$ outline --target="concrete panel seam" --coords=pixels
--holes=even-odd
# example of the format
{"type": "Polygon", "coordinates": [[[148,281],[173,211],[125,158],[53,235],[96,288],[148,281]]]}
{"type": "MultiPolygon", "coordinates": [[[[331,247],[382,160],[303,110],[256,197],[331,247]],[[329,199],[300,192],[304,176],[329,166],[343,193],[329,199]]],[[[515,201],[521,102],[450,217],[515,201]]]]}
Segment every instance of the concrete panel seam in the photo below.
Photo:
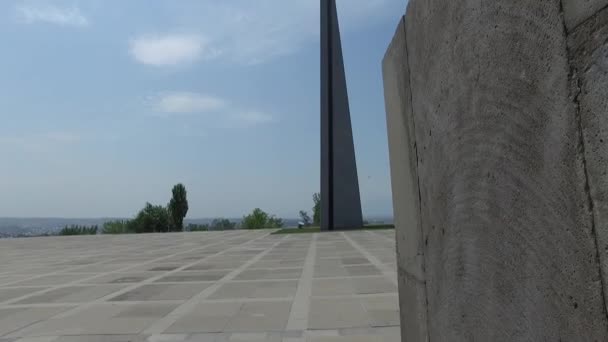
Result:
{"type": "MultiPolygon", "coordinates": [[[[595,248],[595,258],[599,270],[601,290],[600,291],[603,304],[604,314],[607,321],[608,319],[608,306],[606,301],[605,284],[605,275],[602,269],[600,257],[600,253],[594,208],[594,202],[590,186],[589,174],[586,157],[586,150],[583,127],[580,101],[580,97],[582,92],[582,86],[580,77],[578,77],[578,71],[572,59],[573,57],[569,46],[566,42],[566,57],[568,55],[570,71],[569,80],[571,84],[572,100],[574,104],[575,118],[578,131],[578,152],[581,156],[582,166],[584,174],[584,191],[587,198],[587,208],[589,215],[591,226],[591,232],[595,248]]],[[[562,17],[564,32],[564,36],[568,38],[568,29],[565,20],[565,16],[563,0],[560,0],[560,10],[562,17]]],[[[585,21],[589,20],[602,11],[601,9],[585,21]]]]}
{"type": "Polygon", "coordinates": [[[606,300],[606,295],[604,291],[605,287],[605,277],[601,265],[598,237],[594,208],[595,204],[592,196],[589,178],[589,174],[586,157],[586,149],[581,115],[580,110],[580,104],[579,100],[581,92],[581,82],[576,73],[576,69],[572,67],[572,75],[573,79],[576,83],[576,93],[573,99],[575,106],[575,115],[577,122],[579,138],[579,154],[581,154],[582,165],[585,177],[584,191],[587,198],[587,210],[588,210],[591,223],[591,230],[595,247],[595,257],[599,269],[601,289],[602,300],[604,304],[604,313],[606,316],[607,321],[608,319],[608,308],[606,300]]]}
{"type": "MultiPolygon", "coordinates": [[[[605,6],[596,11],[596,12],[588,17],[580,23],[573,27],[572,29],[568,30],[566,26],[566,29],[567,34],[574,32],[580,27],[582,26],[601,12],[607,9],[608,9],[608,5],[605,5],[605,6]]],[[[563,3],[564,0],[560,0],[560,5],[562,16],[565,21],[565,13],[563,9],[564,8],[563,3]]],[[[565,22],[564,20],[564,24],[565,26],[565,22]]]]}
{"type": "MultiPolygon", "coordinates": [[[[422,206],[421,183],[420,185],[419,165],[418,142],[416,135],[416,122],[414,113],[413,96],[412,88],[413,88],[411,69],[409,55],[407,28],[405,23],[406,17],[402,17],[403,22],[405,54],[407,63],[406,64],[408,71],[408,75],[410,87],[409,86],[410,106],[410,111],[412,114],[412,120],[414,136],[414,150],[416,161],[416,179],[418,190],[419,201],[418,203],[420,226],[420,232],[421,240],[424,236],[422,206]]],[[[428,292],[426,272],[426,264],[424,246],[423,244],[423,254],[421,260],[422,265],[421,266],[424,277],[424,296],[426,312],[426,327],[427,341],[432,341],[430,332],[431,330],[430,325],[428,292]]]]}
{"type": "Polygon", "coordinates": [[[425,284],[426,286],[426,282],[424,279],[420,279],[417,275],[404,269],[400,269],[402,270],[402,274],[411,280],[421,284],[425,284]]]}

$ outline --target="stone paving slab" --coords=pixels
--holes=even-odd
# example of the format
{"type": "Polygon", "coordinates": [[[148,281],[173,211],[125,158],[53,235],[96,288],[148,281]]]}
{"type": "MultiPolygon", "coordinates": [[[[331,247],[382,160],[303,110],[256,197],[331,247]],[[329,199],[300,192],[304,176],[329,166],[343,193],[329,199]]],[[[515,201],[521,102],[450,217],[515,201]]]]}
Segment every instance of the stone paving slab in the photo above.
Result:
{"type": "Polygon", "coordinates": [[[270,230],[197,233],[72,237],[49,237],[0,241],[3,262],[0,266],[0,342],[97,342],[276,341],[285,342],[400,341],[395,264],[394,231],[364,231],[287,235],[272,235],[270,230]]]}

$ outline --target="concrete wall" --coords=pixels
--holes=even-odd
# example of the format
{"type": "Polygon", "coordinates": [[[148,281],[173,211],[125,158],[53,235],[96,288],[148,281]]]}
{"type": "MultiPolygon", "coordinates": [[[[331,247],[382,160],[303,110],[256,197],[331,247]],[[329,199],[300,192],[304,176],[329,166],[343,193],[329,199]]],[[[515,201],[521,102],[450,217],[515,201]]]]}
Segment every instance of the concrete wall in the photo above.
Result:
{"type": "Polygon", "coordinates": [[[565,23],[569,31],[571,31],[597,13],[604,7],[608,6],[608,0],[562,0],[562,3],[564,14],[565,23]]]}
{"type": "Polygon", "coordinates": [[[608,281],[606,277],[608,273],[608,149],[608,45],[606,41],[608,37],[608,9],[604,9],[588,19],[569,34],[568,41],[572,70],[572,97],[576,106],[582,137],[581,147],[583,151],[587,176],[587,186],[589,205],[593,213],[593,219],[602,271],[602,281],[604,288],[604,294],[608,293],[608,281]]]}
{"type": "Polygon", "coordinates": [[[608,156],[605,145],[608,140],[608,14],[604,9],[607,1],[575,0],[459,1],[445,0],[410,0],[405,18],[400,24],[383,62],[395,217],[397,229],[403,341],[608,341],[608,319],[605,302],[608,249],[608,156]]]}
{"type": "Polygon", "coordinates": [[[401,324],[402,336],[409,336],[409,341],[426,341],[428,335],[426,329],[426,287],[425,289],[422,228],[420,220],[419,191],[417,170],[414,121],[411,112],[411,90],[409,86],[409,72],[405,42],[405,22],[401,20],[392,43],[387,53],[383,67],[383,71],[385,83],[385,100],[387,108],[389,146],[391,158],[391,173],[393,193],[393,202],[402,204],[394,213],[395,226],[400,227],[396,232],[397,243],[400,247],[397,252],[400,301],[400,307],[403,319],[401,324]]]}

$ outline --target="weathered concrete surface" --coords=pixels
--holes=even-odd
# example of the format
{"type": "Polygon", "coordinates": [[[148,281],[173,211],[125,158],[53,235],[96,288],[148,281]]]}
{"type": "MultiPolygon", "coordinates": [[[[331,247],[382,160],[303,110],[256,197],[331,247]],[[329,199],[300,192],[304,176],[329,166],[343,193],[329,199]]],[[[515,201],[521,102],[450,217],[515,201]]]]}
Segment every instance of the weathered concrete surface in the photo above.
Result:
{"type": "Polygon", "coordinates": [[[383,70],[391,171],[393,194],[393,202],[401,204],[394,207],[394,221],[397,228],[396,236],[401,316],[401,332],[403,341],[425,341],[429,338],[426,329],[427,320],[426,313],[426,294],[424,274],[422,229],[420,219],[420,209],[415,137],[415,130],[411,108],[411,94],[405,35],[405,24],[402,18],[383,61],[383,70]]]}
{"type": "Polygon", "coordinates": [[[602,270],[604,293],[608,293],[608,223],[608,42],[608,9],[604,9],[598,14],[593,16],[578,27],[571,34],[568,41],[572,68],[573,99],[578,108],[578,112],[584,145],[585,165],[588,178],[588,188],[590,205],[593,210],[595,231],[602,270]]]}
{"type": "MultiPolygon", "coordinates": [[[[484,1],[410,0],[406,17],[407,60],[412,100],[411,114],[415,129],[415,150],[404,138],[391,150],[391,159],[396,154],[417,151],[417,168],[424,250],[424,265],[427,296],[428,340],[434,341],[608,341],[608,328],[596,242],[590,206],[577,109],[572,98],[569,79],[570,68],[562,7],[559,0],[484,1]]],[[[396,194],[395,212],[411,210],[411,203],[405,203],[405,194],[396,194]]],[[[387,109],[389,120],[398,107],[392,102],[404,99],[387,92],[387,109]]],[[[401,174],[393,184],[393,191],[411,193],[410,189],[399,184],[406,177],[401,174]]],[[[407,82],[408,72],[395,69],[401,82],[407,82]]],[[[397,164],[410,157],[401,156],[397,164]]]]}
{"type": "Polygon", "coordinates": [[[608,0],[561,0],[563,5],[564,19],[567,27],[569,31],[581,24],[603,8],[608,6],[608,0]]]}

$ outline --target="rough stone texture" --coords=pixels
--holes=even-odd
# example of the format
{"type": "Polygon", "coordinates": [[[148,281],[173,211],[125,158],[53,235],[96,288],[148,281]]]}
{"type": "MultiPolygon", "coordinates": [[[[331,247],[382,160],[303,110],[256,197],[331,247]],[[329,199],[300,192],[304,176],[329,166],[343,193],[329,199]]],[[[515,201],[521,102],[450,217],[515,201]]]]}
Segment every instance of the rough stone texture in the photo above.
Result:
{"type": "MultiPolygon", "coordinates": [[[[408,177],[407,170],[417,170],[419,188],[426,291],[428,296],[427,315],[428,340],[436,341],[608,341],[608,327],[594,227],[589,198],[583,145],[581,141],[577,107],[571,96],[570,73],[564,16],[560,0],[482,1],[410,0],[406,17],[407,68],[394,69],[399,81],[390,81],[385,61],[385,82],[407,89],[408,77],[412,96],[410,116],[415,128],[415,148],[406,137],[407,129],[401,128],[400,139],[395,138],[396,129],[390,126],[391,154],[395,213],[411,211],[412,204],[405,202],[413,190],[400,184],[408,177]],[[411,158],[398,153],[417,153],[416,165],[396,167],[411,158]],[[396,170],[407,174],[394,175],[396,170]]],[[[402,90],[391,89],[389,85],[386,98],[389,123],[399,110],[408,115],[402,90]]],[[[408,226],[398,222],[399,233],[417,233],[411,226],[417,220],[410,217],[408,226]]]]}
{"type": "Polygon", "coordinates": [[[424,341],[428,339],[426,328],[426,295],[423,265],[423,243],[420,219],[420,212],[414,124],[411,109],[411,94],[405,35],[405,24],[402,18],[383,61],[383,70],[391,171],[393,194],[393,202],[401,204],[394,207],[394,221],[398,231],[396,235],[401,315],[402,319],[402,337],[404,341],[424,341]]]}
{"type": "Polygon", "coordinates": [[[564,15],[565,22],[568,30],[572,30],[603,8],[608,6],[608,0],[561,0],[563,5],[564,15]]]}
{"type": "Polygon", "coordinates": [[[602,267],[602,276],[604,287],[604,293],[608,293],[607,281],[608,269],[608,118],[607,112],[608,106],[608,44],[606,40],[608,36],[608,9],[604,9],[598,14],[592,17],[571,33],[568,40],[572,69],[573,100],[578,107],[578,111],[584,143],[585,164],[588,177],[589,198],[593,212],[598,249],[602,267]]]}

